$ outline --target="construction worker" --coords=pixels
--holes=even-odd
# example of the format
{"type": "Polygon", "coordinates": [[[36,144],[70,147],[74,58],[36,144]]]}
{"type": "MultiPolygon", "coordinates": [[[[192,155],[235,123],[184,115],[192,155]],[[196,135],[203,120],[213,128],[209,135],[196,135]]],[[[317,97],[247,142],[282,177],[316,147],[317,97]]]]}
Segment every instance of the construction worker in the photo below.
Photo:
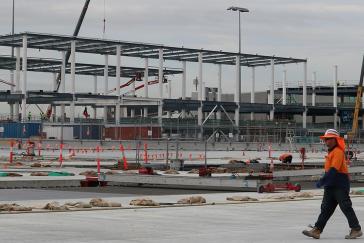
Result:
{"type": "Polygon", "coordinates": [[[328,154],[326,157],[325,166],[325,175],[315,184],[319,188],[324,186],[324,194],[321,206],[321,212],[315,225],[311,230],[304,230],[302,233],[307,236],[312,238],[319,239],[320,235],[323,231],[327,222],[334,212],[338,204],[346,217],[350,226],[351,230],[349,234],[345,236],[345,239],[355,239],[362,236],[361,226],[352,207],[352,203],[349,195],[350,185],[348,173],[348,169],[345,157],[345,141],[335,129],[328,129],[325,133],[325,135],[320,137],[325,143],[328,149],[328,154]]]}
{"type": "Polygon", "coordinates": [[[32,117],[30,110],[28,113],[28,121],[30,121],[32,117]]]}
{"type": "Polygon", "coordinates": [[[286,164],[290,163],[289,164],[292,162],[292,158],[293,158],[291,154],[287,153],[283,153],[285,154],[280,155],[279,160],[283,163],[288,163],[286,164]]]}

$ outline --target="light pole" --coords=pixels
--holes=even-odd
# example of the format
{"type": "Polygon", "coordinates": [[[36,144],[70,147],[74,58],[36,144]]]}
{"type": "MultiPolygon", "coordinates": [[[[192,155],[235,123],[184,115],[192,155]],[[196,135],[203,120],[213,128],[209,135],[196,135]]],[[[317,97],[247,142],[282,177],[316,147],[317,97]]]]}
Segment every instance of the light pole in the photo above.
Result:
{"type": "Polygon", "coordinates": [[[239,47],[239,54],[236,61],[237,67],[237,75],[238,77],[236,87],[237,90],[235,94],[238,97],[235,97],[235,102],[237,103],[237,107],[235,111],[235,125],[237,130],[237,134],[236,136],[238,142],[239,138],[239,135],[240,131],[239,126],[240,128],[239,120],[240,116],[241,88],[241,13],[245,13],[250,11],[249,10],[245,8],[231,6],[226,10],[231,11],[238,12],[239,20],[239,47]]]}
{"type": "Polygon", "coordinates": [[[248,12],[250,11],[246,8],[236,7],[232,6],[227,9],[227,10],[232,11],[238,11],[239,17],[239,54],[241,54],[241,13],[248,12]]]}

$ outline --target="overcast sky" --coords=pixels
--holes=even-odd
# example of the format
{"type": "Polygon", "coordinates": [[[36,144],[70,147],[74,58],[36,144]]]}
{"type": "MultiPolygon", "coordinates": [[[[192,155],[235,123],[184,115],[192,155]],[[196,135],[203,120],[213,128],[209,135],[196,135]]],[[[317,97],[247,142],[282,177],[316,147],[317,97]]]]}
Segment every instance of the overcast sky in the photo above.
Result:
{"type": "MultiPolygon", "coordinates": [[[[343,80],[354,80],[359,78],[361,62],[364,51],[364,5],[363,0],[214,0],[106,0],[105,10],[106,20],[106,38],[163,44],[167,45],[230,51],[237,51],[238,22],[237,14],[225,10],[232,5],[249,8],[251,12],[243,15],[243,52],[299,58],[308,58],[309,79],[313,70],[317,71],[319,80],[325,81],[332,80],[333,65],[339,65],[339,78],[343,80]]],[[[16,0],[16,21],[15,32],[27,31],[66,34],[72,34],[83,5],[83,0],[16,0]]],[[[92,0],[80,33],[81,36],[102,38],[102,21],[104,14],[104,0],[92,0]]],[[[8,34],[11,30],[11,0],[1,0],[0,5],[0,34],[8,34]]],[[[283,68],[288,69],[288,79],[295,83],[303,77],[302,65],[293,64],[285,67],[277,67],[276,80],[281,81],[283,68]]],[[[266,90],[270,82],[269,67],[257,69],[257,90],[266,90]]],[[[234,68],[225,66],[223,75],[225,92],[234,93],[234,68]]],[[[217,86],[217,68],[212,65],[206,65],[204,76],[208,86],[217,86]]],[[[44,87],[44,81],[50,88],[49,75],[33,75],[30,79],[34,87],[44,87]]],[[[188,64],[188,93],[192,88],[192,80],[197,74],[196,63],[188,64]]],[[[249,91],[251,73],[249,69],[243,69],[243,91],[249,91]]],[[[93,89],[85,82],[77,84],[80,89],[93,89]]],[[[179,62],[169,62],[165,64],[171,67],[181,67],[179,62]]],[[[177,89],[173,89],[176,97],[180,91],[179,84],[176,84],[177,89]]],[[[9,74],[1,72],[0,77],[4,78],[9,74]]],[[[2,54],[7,54],[7,50],[1,49],[2,54]]],[[[134,64],[142,66],[137,60],[134,64]]],[[[175,77],[177,83],[181,77],[175,77]]]]}

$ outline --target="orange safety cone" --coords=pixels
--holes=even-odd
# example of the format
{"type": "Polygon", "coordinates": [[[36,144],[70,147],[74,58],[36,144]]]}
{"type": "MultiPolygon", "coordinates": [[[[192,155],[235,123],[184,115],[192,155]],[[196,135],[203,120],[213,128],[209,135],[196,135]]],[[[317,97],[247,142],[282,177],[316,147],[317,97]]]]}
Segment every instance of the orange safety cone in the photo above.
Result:
{"type": "Polygon", "coordinates": [[[59,157],[60,167],[62,167],[63,163],[63,144],[60,144],[60,152],[59,157]]]}
{"type": "Polygon", "coordinates": [[[123,163],[124,167],[124,170],[128,170],[128,163],[125,155],[125,151],[123,146],[124,145],[120,144],[120,150],[122,153],[123,161],[124,165],[123,163]]]}
{"type": "Polygon", "coordinates": [[[13,151],[14,141],[11,141],[10,144],[10,150],[9,159],[9,163],[13,163],[13,151]]]}

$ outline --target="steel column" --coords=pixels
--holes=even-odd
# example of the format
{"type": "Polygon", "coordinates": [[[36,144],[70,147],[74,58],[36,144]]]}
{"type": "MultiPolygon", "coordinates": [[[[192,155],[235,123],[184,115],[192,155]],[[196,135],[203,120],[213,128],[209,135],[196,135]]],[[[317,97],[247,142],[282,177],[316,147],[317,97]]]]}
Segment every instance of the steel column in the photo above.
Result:
{"type": "MultiPolygon", "coordinates": [[[[61,81],[60,85],[61,89],[61,93],[65,93],[65,78],[66,60],[66,52],[64,51],[62,51],[61,56],[62,54],[62,58],[61,75],[61,81]]],[[[65,106],[63,103],[61,106],[61,118],[62,122],[65,122],[65,106]]]]}
{"type": "Polygon", "coordinates": [[[270,120],[273,121],[274,119],[274,94],[275,84],[274,86],[275,80],[275,64],[274,59],[271,59],[271,84],[270,91],[269,104],[273,104],[272,109],[270,112],[270,120]]]}
{"type": "MultiPolygon", "coordinates": [[[[187,65],[186,61],[182,61],[182,100],[185,100],[186,98],[186,79],[187,81],[186,73],[187,65]]],[[[182,109],[182,112],[181,117],[184,118],[186,117],[186,110],[184,109],[182,109]]]]}
{"type": "Polygon", "coordinates": [[[316,88],[317,76],[316,72],[313,72],[313,76],[312,91],[312,106],[315,106],[316,104],[316,90],[315,90],[316,88]]]}
{"type": "MultiPolygon", "coordinates": [[[[16,47],[15,50],[16,56],[15,81],[15,92],[18,93],[19,93],[20,89],[20,47],[16,47]]],[[[19,121],[19,102],[15,102],[15,107],[14,111],[15,115],[15,121],[19,121]]]]}
{"type": "Polygon", "coordinates": [[[160,127],[162,125],[163,107],[163,101],[162,103],[163,97],[163,75],[164,77],[163,70],[163,50],[161,47],[159,50],[159,78],[158,76],[159,82],[159,97],[161,100],[161,101],[158,107],[158,117],[160,127]]]}
{"type": "Polygon", "coordinates": [[[22,87],[22,94],[24,95],[22,101],[22,120],[25,121],[26,119],[26,109],[27,83],[27,37],[25,34],[23,37],[23,44],[22,42],[23,48],[22,67],[23,80],[22,87]]]}
{"type": "Polygon", "coordinates": [[[306,128],[307,126],[307,62],[304,62],[303,65],[304,78],[303,79],[303,101],[304,111],[302,115],[302,122],[303,128],[306,128]]]}
{"type": "MultiPolygon", "coordinates": [[[[202,126],[203,115],[202,108],[202,102],[203,94],[202,96],[203,82],[203,56],[202,52],[200,52],[198,58],[198,62],[199,66],[198,70],[198,83],[199,87],[198,92],[198,98],[200,102],[200,105],[198,109],[198,125],[201,126],[202,126]]],[[[201,139],[202,138],[202,134],[200,134],[201,139]]]]}
{"type": "Polygon", "coordinates": [[[118,45],[116,47],[116,94],[118,97],[118,99],[115,110],[115,124],[118,125],[120,124],[120,94],[121,70],[121,47],[122,46],[118,45]]]}
{"type": "MultiPolygon", "coordinates": [[[[98,79],[97,75],[92,76],[94,77],[94,85],[93,94],[97,94],[98,93],[97,88],[97,77],[98,79]]],[[[98,118],[97,117],[97,108],[96,105],[93,109],[94,113],[94,119],[98,118]]]]}
{"type": "MultiPolygon", "coordinates": [[[[104,95],[107,95],[108,91],[108,71],[109,67],[108,60],[108,55],[104,55],[105,60],[104,71],[104,95]]],[[[107,123],[108,119],[107,114],[107,108],[109,107],[105,106],[104,107],[103,113],[104,119],[104,123],[107,123]]]]}
{"type": "MultiPolygon", "coordinates": [[[[251,90],[251,102],[252,104],[255,103],[255,67],[252,67],[252,75],[251,90]]],[[[251,112],[251,119],[253,122],[254,118],[254,112],[251,112]]]]}
{"type": "Polygon", "coordinates": [[[75,67],[76,61],[76,41],[72,40],[74,41],[71,41],[71,58],[70,56],[71,62],[71,92],[73,96],[73,99],[71,103],[70,110],[70,122],[73,123],[74,123],[75,115],[75,71],[76,65],[75,67]]]}
{"type": "MultiPolygon", "coordinates": [[[[217,101],[220,102],[222,101],[222,65],[220,64],[218,64],[218,92],[217,101]]],[[[217,112],[217,119],[221,120],[222,117],[222,113],[220,109],[217,112]]]]}
{"type": "Polygon", "coordinates": [[[287,86],[286,88],[287,82],[287,70],[284,70],[283,73],[282,91],[282,104],[285,105],[287,104],[287,86]]]}
{"type": "Polygon", "coordinates": [[[237,107],[235,110],[235,125],[239,130],[240,118],[240,102],[241,90],[240,83],[241,77],[240,79],[241,71],[240,60],[240,56],[236,56],[236,78],[235,91],[234,102],[236,102],[237,106],[237,107]]]}

